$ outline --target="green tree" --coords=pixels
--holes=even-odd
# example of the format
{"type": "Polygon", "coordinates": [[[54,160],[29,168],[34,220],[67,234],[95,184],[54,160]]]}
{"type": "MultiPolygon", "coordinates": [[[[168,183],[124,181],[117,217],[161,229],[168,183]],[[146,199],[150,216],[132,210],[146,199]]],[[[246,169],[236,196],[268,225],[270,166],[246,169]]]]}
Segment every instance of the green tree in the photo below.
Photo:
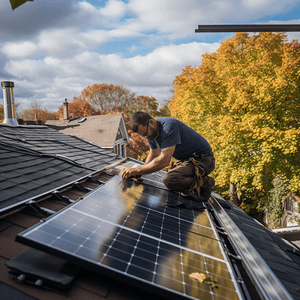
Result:
{"type": "MultiPolygon", "coordinates": [[[[268,220],[269,225],[272,227],[282,227],[283,225],[284,207],[285,201],[289,195],[290,194],[288,188],[288,187],[284,179],[283,179],[279,176],[277,176],[273,181],[272,183],[274,187],[271,189],[269,193],[270,195],[268,203],[266,205],[266,212],[268,220]]],[[[289,196],[292,197],[292,195],[289,196]]]]}
{"type": "Polygon", "coordinates": [[[300,112],[300,56],[298,41],[288,43],[285,33],[259,33],[251,37],[246,33],[238,33],[232,38],[226,40],[215,53],[204,55],[200,66],[193,68],[188,65],[174,81],[176,87],[174,91],[175,95],[169,104],[173,116],[188,124],[209,140],[213,148],[216,158],[216,169],[213,174],[221,191],[227,191],[230,183],[234,186],[244,209],[248,212],[253,209],[263,211],[268,199],[268,193],[273,187],[272,181],[278,175],[287,180],[290,191],[300,192],[300,144],[299,116],[300,112]]]}

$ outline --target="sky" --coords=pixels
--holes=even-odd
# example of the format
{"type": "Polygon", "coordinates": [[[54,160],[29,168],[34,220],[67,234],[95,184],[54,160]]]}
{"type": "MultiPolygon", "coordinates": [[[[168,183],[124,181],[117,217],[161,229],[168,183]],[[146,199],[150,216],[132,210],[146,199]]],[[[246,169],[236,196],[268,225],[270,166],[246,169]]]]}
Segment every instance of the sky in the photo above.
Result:
{"type": "MultiPolygon", "coordinates": [[[[0,0],[0,81],[13,81],[15,102],[20,104],[18,110],[27,109],[34,100],[42,107],[56,112],[65,99],[72,103],[73,96],[79,96],[84,88],[95,83],[105,83],[123,86],[138,96],[142,95],[153,97],[162,105],[172,98],[173,81],[188,64],[194,67],[201,65],[202,54],[215,52],[223,41],[234,36],[234,33],[194,33],[200,24],[264,24],[283,23],[300,24],[300,0],[158,0],[110,0],[106,1],[94,0],[83,1],[69,0],[35,0],[24,4],[12,11],[9,0],[0,0]]],[[[288,33],[288,40],[300,39],[300,32],[288,33]]],[[[0,104],[3,104],[3,92],[0,91],[0,104]]]]}

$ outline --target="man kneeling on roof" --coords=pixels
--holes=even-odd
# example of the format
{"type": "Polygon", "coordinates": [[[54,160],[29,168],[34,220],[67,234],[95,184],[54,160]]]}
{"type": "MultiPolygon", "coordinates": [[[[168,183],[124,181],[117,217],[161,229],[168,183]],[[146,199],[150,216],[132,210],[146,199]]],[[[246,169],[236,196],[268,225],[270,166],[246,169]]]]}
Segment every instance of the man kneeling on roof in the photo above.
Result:
{"type": "Polygon", "coordinates": [[[122,173],[123,178],[138,177],[142,175],[158,171],[169,166],[168,171],[163,178],[163,182],[168,189],[180,192],[185,196],[198,201],[208,201],[215,182],[214,178],[207,176],[215,169],[215,158],[212,149],[207,140],[191,128],[177,119],[166,117],[154,119],[148,114],[139,110],[132,115],[130,121],[131,129],[142,137],[147,139],[150,149],[144,165],[139,166],[135,168],[125,168],[122,173]],[[179,161],[171,164],[172,157],[179,161]]]}

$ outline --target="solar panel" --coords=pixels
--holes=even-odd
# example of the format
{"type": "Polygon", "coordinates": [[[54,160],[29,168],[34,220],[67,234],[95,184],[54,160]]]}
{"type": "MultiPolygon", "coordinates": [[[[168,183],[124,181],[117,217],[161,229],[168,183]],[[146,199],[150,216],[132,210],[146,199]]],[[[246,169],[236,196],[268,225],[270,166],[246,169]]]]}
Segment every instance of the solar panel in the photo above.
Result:
{"type": "Polygon", "coordinates": [[[182,199],[179,194],[161,188],[153,181],[133,182],[123,179],[119,174],[97,189],[90,193],[82,200],[73,204],[67,208],[17,236],[17,240],[28,245],[61,257],[73,262],[128,283],[172,299],[243,299],[230,264],[210,218],[204,206],[199,205],[197,209],[186,209],[175,207],[182,199]]]}

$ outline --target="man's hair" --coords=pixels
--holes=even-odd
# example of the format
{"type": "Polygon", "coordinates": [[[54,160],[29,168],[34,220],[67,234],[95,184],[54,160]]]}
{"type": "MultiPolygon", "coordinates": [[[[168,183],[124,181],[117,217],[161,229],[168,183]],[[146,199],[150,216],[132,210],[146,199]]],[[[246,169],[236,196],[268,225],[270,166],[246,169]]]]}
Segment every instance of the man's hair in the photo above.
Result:
{"type": "Polygon", "coordinates": [[[130,125],[133,132],[137,132],[138,129],[138,125],[141,124],[141,125],[146,126],[151,118],[152,119],[153,119],[149,114],[142,111],[137,111],[131,115],[130,121],[130,125]]]}

